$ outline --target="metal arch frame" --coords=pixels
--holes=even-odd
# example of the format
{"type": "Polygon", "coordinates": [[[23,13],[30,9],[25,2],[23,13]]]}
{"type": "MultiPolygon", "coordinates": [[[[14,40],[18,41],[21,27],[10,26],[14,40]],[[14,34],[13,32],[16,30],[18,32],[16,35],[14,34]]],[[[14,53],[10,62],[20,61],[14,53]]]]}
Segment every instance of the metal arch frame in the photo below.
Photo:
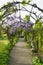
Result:
{"type": "MultiPolygon", "coordinates": [[[[24,3],[27,4],[35,8],[36,8],[42,12],[43,12],[43,9],[40,8],[35,4],[24,3]]],[[[15,4],[23,4],[23,2],[15,1],[17,2],[13,1],[14,2],[10,3],[10,7],[11,6],[15,4]]],[[[0,10],[7,7],[4,6],[3,7],[2,6],[0,10]]],[[[29,2],[30,2],[30,1],[29,0],[29,2]]]]}
{"type": "MultiPolygon", "coordinates": [[[[36,14],[37,12],[34,13],[34,12],[31,11],[33,10],[29,11],[24,7],[23,7],[20,9],[20,3],[21,4],[23,3],[21,2],[13,2],[11,3],[10,4],[10,8],[16,6],[18,3],[19,5],[19,9],[16,10],[16,13],[18,10],[20,14],[20,10],[22,11],[25,11],[35,15],[36,19],[38,16],[36,14]]],[[[11,14],[6,6],[3,6],[0,10],[1,12],[3,9],[6,10],[7,13],[2,17],[4,18],[8,16],[8,15],[12,15],[11,14]]],[[[30,16],[35,20],[36,20],[32,15],[30,16]]],[[[27,4],[31,6],[30,4],[26,3],[27,4]]],[[[14,11],[14,13],[15,13],[15,12],[14,11]]],[[[20,16],[21,18],[21,15],[20,16]]]]}
{"type": "MultiPolygon", "coordinates": [[[[30,17],[31,17],[36,21],[38,18],[40,14],[39,15],[35,15],[38,13],[36,12],[31,11],[33,10],[33,7],[37,7],[31,4],[25,3],[31,6],[32,7],[30,12],[29,10],[28,10],[24,7],[20,8],[20,4],[22,4],[22,2],[12,2],[11,4],[10,2],[10,7],[8,8],[7,9],[6,5],[1,8],[0,11],[4,10],[2,9],[6,10],[6,13],[3,17],[2,21],[6,19],[4,18],[6,18],[10,15],[19,11],[19,17],[18,17],[20,20],[21,22],[21,18],[23,20],[21,17],[20,11],[25,11],[31,13],[29,14],[34,14],[36,18],[35,20],[34,16],[30,15],[30,17]],[[18,5],[19,9],[18,8],[15,12],[11,13],[9,12],[9,8],[16,6],[18,3],[19,7],[18,5]]],[[[16,15],[15,18],[17,18],[16,15]]],[[[42,23],[43,23],[43,22],[42,21],[42,23]]]]}
{"type": "MultiPolygon", "coordinates": [[[[28,10],[24,8],[25,10],[26,11],[31,13],[35,15],[36,17],[36,13],[28,11],[28,10]]],[[[17,3],[16,1],[15,4],[18,4],[20,2],[17,3]]],[[[9,10],[5,8],[7,12],[8,11],[9,10]]],[[[8,15],[11,15],[9,12],[8,13],[8,15]]],[[[12,6],[14,3],[10,6],[12,7],[12,6]]],[[[20,11],[20,7],[18,10],[20,11]]],[[[2,7],[2,9],[3,9],[3,8],[2,7]]],[[[16,18],[17,18],[17,17],[16,16],[16,18]]],[[[21,18],[20,19],[21,21],[21,18]]],[[[12,24],[12,26],[13,26],[13,25],[12,24]]],[[[33,33],[33,30],[32,31],[33,33]]]]}

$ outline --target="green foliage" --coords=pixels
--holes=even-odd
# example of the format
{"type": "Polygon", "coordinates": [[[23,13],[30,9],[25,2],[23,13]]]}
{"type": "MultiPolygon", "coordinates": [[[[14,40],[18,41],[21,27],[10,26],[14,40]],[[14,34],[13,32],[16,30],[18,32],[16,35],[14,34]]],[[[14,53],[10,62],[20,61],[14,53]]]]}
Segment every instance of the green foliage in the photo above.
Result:
{"type": "Polygon", "coordinates": [[[38,52],[43,52],[43,28],[42,23],[40,19],[38,19],[35,24],[33,28],[33,32],[32,36],[33,34],[33,39],[35,50],[40,51],[38,52]]]}
{"type": "Polygon", "coordinates": [[[24,40],[27,41],[27,31],[24,30],[24,40]]]}
{"type": "Polygon", "coordinates": [[[32,0],[22,0],[22,5],[25,6],[29,4],[32,0]]]}
{"type": "Polygon", "coordinates": [[[14,8],[14,12],[17,11],[17,7],[15,5],[14,8]]]}
{"type": "Polygon", "coordinates": [[[43,65],[43,61],[42,63],[38,57],[34,57],[33,60],[33,65],[43,65]]]}
{"type": "Polygon", "coordinates": [[[41,29],[42,27],[42,23],[40,19],[38,19],[35,24],[35,28],[37,29],[41,29]]]}
{"type": "Polygon", "coordinates": [[[4,14],[6,13],[5,10],[1,12],[0,13],[0,20],[2,20],[4,14]]]}
{"type": "MultiPolygon", "coordinates": [[[[8,8],[10,13],[12,13],[16,11],[17,11],[17,7],[15,5],[14,8],[10,8],[11,4],[9,1],[7,4],[2,7],[4,7],[8,8]]],[[[0,13],[0,19],[1,21],[3,17],[7,12],[5,10],[2,10],[0,13]]]]}
{"type": "Polygon", "coordinates": [[[26,0],[23,0],[22,3],[24,7],[26,4],[26,0]]]}
{"type": "Polygon", "coordinates": [[[17,11],[17,7],[15,5],[14,8],[10,8],[9,10],[11,14],[12,13],[16,11],[17,11]]]}
{"type": "Polygon", "coordinates": [[[8,56],[9,53],[7,49],[5,53],[5,51],[0,53],[0,64],[3,65],[7,65],[9,58],[9,54],[8,56]]]}
{"type": "Polygon", "coordinates": [[[31,47],[31,39],[32,35],[31,32],[28,32],[27,35],[27,41],[30,47],[31,47]]]}
{"type": "Polygon", "coordinates": [[[27,43],[26,47],[31,48],[31,39],[32,35],[31,32],[29,32],[25,30],[23,31],[24,39],[27,43]]]}
{"type": "Polygon", "coordinates": [[[10,2],[7,2],[6,6],[5,4],[4,7],[9,8],[11,4],[10,2]]]}
{"type": "Polygon", "coordinates": [[[0,15],[0,20],[2,20],[2,15],[0,15]]]}
{"type": "Polygon", "coordinates": [[[30,46],[28,42],[26,46],[28,48],[30,48],[30,46]]]}
{"type": "Polygon", "coordinates": [[[7,48],[8,44],[6,44],[2,42],[1,44],[0,42],[0,65],[7,65],[9,58],[9,50],[7,48]]]}
{"type": "MultiPolygon", "coordinates": [[[[13,47],[17,42],[18,38],[16,37],[14,37],[14,40],[11,45],[11,43],[9,43],[8,39],[4,40],[6,39],[3,40],[0,40],[0,65],[8,65],[9,57],[11,51],[13,47]],[[14,42],[15,43],[13,43],[13,42],[14,42]]],[[[7,36],[5,35],[7,34],[3,35],[3,36],[7,36]]]]}
{"type": "Polygon", "coordinates": [[[31,16],[27,15],[24,17],[24,21],[29,22],[30,21],[30,17],[31,16]]]}
{"type": "Polygon", "coordinates": [[[18,37],[14,37],[13,44],[14,45],[17,43],[18,39],[18,37]]]}
{"type": "Polygon", "coordinates": [[[10,13],[13,13],[14,11],[14,9],[12,7],[10,10],[10,13]]]}

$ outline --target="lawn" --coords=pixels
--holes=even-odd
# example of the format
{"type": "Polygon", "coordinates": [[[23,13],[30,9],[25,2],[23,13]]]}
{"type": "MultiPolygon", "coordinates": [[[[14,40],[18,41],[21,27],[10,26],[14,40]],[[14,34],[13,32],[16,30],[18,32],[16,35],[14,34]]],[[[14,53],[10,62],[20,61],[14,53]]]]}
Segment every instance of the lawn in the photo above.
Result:
{"type": "Polygon", "coordinates": [[[5,34],[1,37],[0,38],[0,65],[8,65],[9,58],[10,52],[13,47],[17,41],[18,40],[16,36],[14,39],[14,44],[11,45],[9,40],[8,39],[6,34],[5,34]]]}
{"type": "Polygon", "coordinates": [[[0,65],[7,65],[8,64],[9,56],[9,50],[6,48],[9,48],[8,43],[9,45],[9,41],[6,39],[7,40],[2,39],[1,41],[0,39],[0,65]]]}
{"type": "Polygon", "coordinates": [[[0,40],[0,52],[5,50],[7,45],[8,45],[9,41],[7,39],[5,40],[0,40]]]}

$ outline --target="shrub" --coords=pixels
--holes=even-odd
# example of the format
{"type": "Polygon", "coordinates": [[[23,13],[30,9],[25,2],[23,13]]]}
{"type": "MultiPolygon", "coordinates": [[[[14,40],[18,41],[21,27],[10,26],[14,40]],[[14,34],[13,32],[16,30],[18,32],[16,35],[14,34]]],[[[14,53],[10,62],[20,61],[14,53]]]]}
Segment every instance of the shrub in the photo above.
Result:
{"type": "Polygon", "coordinates": [[[42,63],[41,61],[38,57],[34,57],[33,60],[33,65],[43,65],[43,61],[42,63]]]}
{"type": "MultiPolygon", "coordinates": [[[[18,39],[16,36],[14,39],[14,44],[11,44],[8,42],[1,44],[0,49],[1,47],[0,52],[0,65],[8,65],[9,57],[11,51],[13,47],[16,43],[18,39]],[[5,44],[8,43],[7,45],[5,44]]],[[[7,39],[7,41],[8,41],[8,40],[7,39]]]]}

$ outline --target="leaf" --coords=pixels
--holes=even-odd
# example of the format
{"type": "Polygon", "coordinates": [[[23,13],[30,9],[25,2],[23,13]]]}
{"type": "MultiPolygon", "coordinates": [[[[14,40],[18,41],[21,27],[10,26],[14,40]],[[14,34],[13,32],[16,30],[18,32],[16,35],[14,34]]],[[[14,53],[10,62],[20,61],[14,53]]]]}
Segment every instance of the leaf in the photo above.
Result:
{"type": "Polygon", "coordinates": [[[32,0],[22,0],[22,5],[25,6],[29,4],[32,0]]]}
{"type": "Polygon", "coordinates": [[[24,21],[28,22],[29,20],[30,22],[30,17],[31,16],[27,15],[24,17],[24,21]]]}

